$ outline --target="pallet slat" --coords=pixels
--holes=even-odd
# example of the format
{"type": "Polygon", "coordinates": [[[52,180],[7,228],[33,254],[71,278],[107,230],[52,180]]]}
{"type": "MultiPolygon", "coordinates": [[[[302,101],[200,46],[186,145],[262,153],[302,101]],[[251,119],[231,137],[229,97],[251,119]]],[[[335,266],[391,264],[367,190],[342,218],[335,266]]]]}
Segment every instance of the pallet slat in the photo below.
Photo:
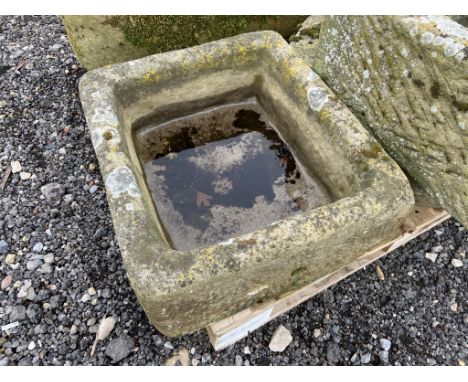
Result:
{"type": "Polygon", "coordinates": [[[449,218],[449,214],[445,210],[426,207],[416,206],[406,220],[404,224],[406,231],[394,239],[367,252],[348,265],[298,290],[286,294],[275,300],[266,301],[252,306],[238,313],[214,323],[206,327],[211,342],[215,350],[221,350],[235,343],[266,323],[312,297],[388,253],[405,244],[409,241],[449,218]]]}

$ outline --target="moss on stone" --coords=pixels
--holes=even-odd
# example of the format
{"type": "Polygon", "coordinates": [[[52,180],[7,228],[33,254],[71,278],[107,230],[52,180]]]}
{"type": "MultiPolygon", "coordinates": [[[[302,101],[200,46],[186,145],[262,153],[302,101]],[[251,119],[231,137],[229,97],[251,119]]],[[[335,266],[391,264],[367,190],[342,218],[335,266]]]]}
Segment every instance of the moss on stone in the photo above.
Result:
{"type": "Polygon", "coordinates": [[[165,16],[66,16],[62,18],[70,41],[79,60],[87,70],[142,57],[146,55],[181,49],[239,34],[261,30],[272,30],[276,31],[286,38],[296,32],[299,23],[304,20],[306,16],[202,16],[180,15],[169,15],[165,16]]]}

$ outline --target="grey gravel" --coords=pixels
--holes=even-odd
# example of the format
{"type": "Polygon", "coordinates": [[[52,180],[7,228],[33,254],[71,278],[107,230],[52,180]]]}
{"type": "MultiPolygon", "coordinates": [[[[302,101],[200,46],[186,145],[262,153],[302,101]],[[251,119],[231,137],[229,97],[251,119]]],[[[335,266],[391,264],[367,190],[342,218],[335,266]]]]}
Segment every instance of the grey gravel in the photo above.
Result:
{"type": "Polygon", "coordinates": [[[468,252],[468,235],[465,229],[453,219],[443,223],[380,260],[379,264],[385,271],[385,281],[379,281],[374,266],[366,267],[331,288],[270,322],[237,343],[220,352],[213,351],[205,330],[171,340],[158,332],[149,322],[130,287],[115,238],[102,180],[78,98],[77,81],[85,73],[73,55],[58,17],[2,16],[0,20],[0,64],[13,67],[0,74],[0,179],[11,161],[19,161],[25,170],[35,175],[22,181],[18,174],[11,174],[5,189],[0,195],[0,280],[10,273],[14,281],[9,288],[0,291],[0,325],[10,324],[11,307],[26,306],[26,316],[15,329],[0,334],[6,341],[0,348],[0,364],[65,365],[162,365],[178,348],[192,349],[190,364],[236,365],[236,355],[242,355],[244,365],[347,365],[358,364],[427,365],[429,357],[439,365],[468,364],[467,346],[468,330],[466,305],[468,287],[466,265],[455,267],[450,264],[453,257],[463,261],[463,254],[468,252]],[[290,329],[293,341],[281,354],[268,350],[269,341],[279,324],[290,329]],[[109,337],[98,343],[94,357],[89,355],[97,333],[92,333],[103,317],[116,317],[116,326],[109,337]],[[118,361],[106,355],[113,340],[129,335],[134,344],[125,346],[126,356],[118,361]],[[27,270],[28,261],[35,259],[46,261],[47,254],[54,254],[53,271],[48,273],[27,270]],[[51,183],[59,184],[57,197],[48,202],[40,188],[51,183]],[[385,356],[379,339],[391,339],[391,348],[385,356]],[[31,248],[40,241],[44,246],[43,252],[30,254],[31,248]],[[81,303],[89,288],[97,290],[95,295],[81,303]],[[435,263],[425,258],[426,252],[438,254],[435,263]],[[97,321],[92,327],[85,325],[91,317],[97,321]],[[96,193],[89,193],[90,184],[98,186],[96,193]],[[19,69],[13,69],[22,59],[27,63],[19,69]],[[32,341],[37,345],[31,352],[27,347],[32,341]],[[458,304],[456,311],[450,309],[454,301],[458,304]],[[163,346],[169,341],[174,351],[163,346]]]}

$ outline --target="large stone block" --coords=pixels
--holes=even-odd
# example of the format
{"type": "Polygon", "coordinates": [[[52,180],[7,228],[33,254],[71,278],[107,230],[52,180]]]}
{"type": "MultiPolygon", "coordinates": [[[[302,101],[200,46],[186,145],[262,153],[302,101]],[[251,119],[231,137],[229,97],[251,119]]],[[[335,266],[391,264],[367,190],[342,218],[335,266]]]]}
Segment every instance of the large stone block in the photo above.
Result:
{"type": "MultiPolygon", "coordinates": [[[[408,181],[401,170],[352,114],[305,63],[294,55],[292,48],[276,32],[257,32],[242,35],[182,50],[164,53],[88,72],[80,81],[80,96],[106,187],[107,196],[117,237],[130,282],[149,319],[162,333],[172,336],[192,331],[237,312],[262,299],[276,297],[307,284],[350,263],[367,250],[399,234],[402,222],[414,204],[413,195],[408,181]],[[183,238],[175,244],[167,222],[166,204],[155,191],[151,177],[157,175],[160,183],[194,175],[189,171],[165,171],[163,178],[158,175],[167,166],[161,166],[158,155],[147,155],[153,145],[164,151],[163,159],[178,161],[188,149],[195,156],[199,129],[176,126],[183,139],[157,135],[191,118],[206,122],[211,141],[201,147],[202,151],[219,142],[219,126],[212,123],[211,112],[232,105],[250,108],[254,104],[263,109],[269,124],[269,135],[274,129],[288,146],[275,160],[289,172],[289,166],[295,159],[303,174],[288,183],[286,193],[296,194],[294,187],[302,179],[315,178],[324,192],[316,205],[296,209],[294,213],[256,225],[247,225],[250,230],[232,236],[229,231],[224,239],[201,245],[184,243],[183,238]]],[[[247,133],[242,133],[244,150],[233,151],[231,155],[208,155],[202,159],[214,157],[203,168],[215,169],[232,160],[242,162],[257,151],[257,143],[249,143],[247,133]]],[[[188,212],[204,209],[213,216],[218,209],[215,189],[209,191],[193,188],[188,212]]],[[[267,198],[265,193],[251,198],[252,208],[237,209],[242,213],[264,205],[267,198]]],[[[249,193],[256,178],[244,178],[232,187],[241,187],[242,195],[249,193]]],[[[183,189],[172,188],[179,196],[191,188],[190,183],[183,189]]],[[[259,177],[270,173],[270,168],[257,168],[259,177]]],[[[272,185],[273,190],[285,183],[283,177],[272,185]]],[[[274,137],[269,148],[274,149],[280,143],[274,137]]],[[[259,218],[252,213],[243,223],[259,218]]],[[[195,157],[189,157],[191,164],[201,162],[195,157]]],[[[192,181],[198,184],[204,178],[196,177],[192,181]]],[[[248,162],[255,168],[256,160],[248,162]]],[[[238,128],[237,119],[231,126],[238,128]]]]}
{"type": "Polygon", "coordinates": [[[68,37],[76,56],[82,65],[88,70],[111,64],[139,58],[152,54],[190,47],[211,41],[247,32],[262,30],[273,30],[278,32],[286,38],[295,32],[298,24],[304,20],[306,16],[190,16],[186,15],[178,16],[171,16],[63,16],[62,18],[68,37]]]}
{"type": "Polygon", "coordinates": [[[444,17],[423,16],[419,17],[378,16],[366,17],[345,16],[341,17],[327,17],[323,23],[317,48],[313,50],[312,66],[337,95],[375,136],[387,151],[407,173],[410,178],[464,225],[468,225],[468,30],[451,19],[444,17]]]}

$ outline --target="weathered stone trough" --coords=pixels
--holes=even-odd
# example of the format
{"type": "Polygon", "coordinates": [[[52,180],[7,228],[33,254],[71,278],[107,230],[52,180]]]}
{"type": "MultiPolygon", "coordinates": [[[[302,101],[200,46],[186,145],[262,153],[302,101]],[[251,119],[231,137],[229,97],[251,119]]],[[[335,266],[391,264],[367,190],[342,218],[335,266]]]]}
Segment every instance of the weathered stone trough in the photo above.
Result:
{"type": "Polygon", "coordinates": [[[351,262],[365,251],[395,236],[414,203],[411,188],[402,171],[309,67],[294,55],[288,44],[275,31],[246,34],[183,50],[155,55],[89,72],[80,80],[80,95],[106,187],[115,229],[130,282],[149,319],[164,334],[173,336],[196,330],[266,298],[276,297],[313,281],[351,262]]]}

